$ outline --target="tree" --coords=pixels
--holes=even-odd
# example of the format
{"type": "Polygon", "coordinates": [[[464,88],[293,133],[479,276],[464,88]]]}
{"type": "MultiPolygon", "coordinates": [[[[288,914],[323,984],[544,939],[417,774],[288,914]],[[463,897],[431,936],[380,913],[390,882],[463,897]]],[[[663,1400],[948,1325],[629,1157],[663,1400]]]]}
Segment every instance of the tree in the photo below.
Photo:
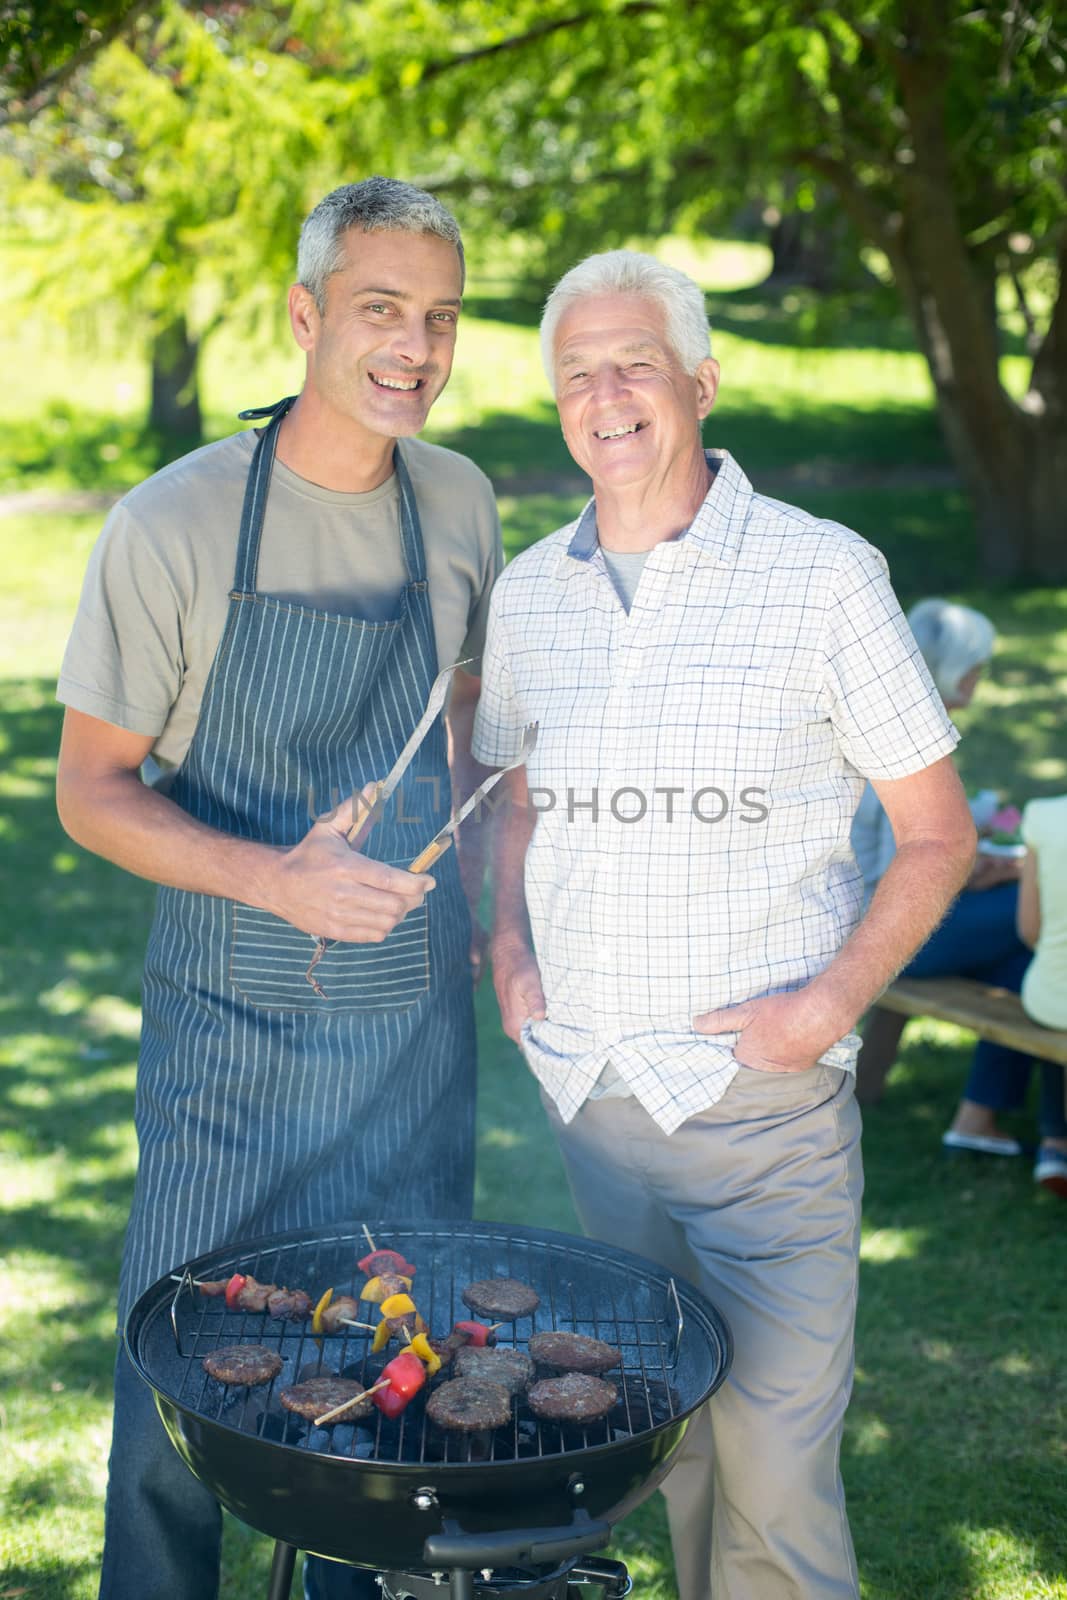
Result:
{"type": "Polygon", "coordinates": [[[371,61],[392,116],[386,134],[398,159],[419,157],[428,186],[463,197],[463,208],[537,234],[545,262],[572,261],[583,250],[674,227],[698,227],[757,195],[785,206],[790,186],[829,188],[860,234],[884,254],[929,368],[947,444],[973,502],[988,577],[1067,578],[1067,142],[1067,43],[1054,0],[998,0],[980,9],[956,0],[847,0],[832,9],[806,0],[520,0],[505,7],[490,0],[380,0],[350,11],[356,57],[371,61]],[[998,284],[1013,284],[1028,330],[1029,382],[1021,397],[1003,383],[998,284]]]}
{"type": "Polygon", "coordinates": [[[198,359],[204,343],[224,321],[252,323],[278,314],[279,288],[291,277],[297,234],[311,197],[334,182],[330,123],[365,92],[360,85],[314,81],[284,14],[234,2],[188,11],[174,0],[150,8],[122,8],[126,33],[100,45],[23,126],[10,126],[2,136],[14,215],[38,245],[41,262],[33,283],[34,299],[73,320],[121,307],[125,336],[144,343],[152,366],[150,427],[188,441],[200,437],[198,359]]]}
{"type": "Polygon", "coordinates": [[[20,4],[0,4],[0,124],[31,119],[57,96],[61,88],[103,48],[132,28],[138,16],[149,9],[150,0],[99,0],[84,7],[54,4],[54,0],[28,0],[20,4]]]}

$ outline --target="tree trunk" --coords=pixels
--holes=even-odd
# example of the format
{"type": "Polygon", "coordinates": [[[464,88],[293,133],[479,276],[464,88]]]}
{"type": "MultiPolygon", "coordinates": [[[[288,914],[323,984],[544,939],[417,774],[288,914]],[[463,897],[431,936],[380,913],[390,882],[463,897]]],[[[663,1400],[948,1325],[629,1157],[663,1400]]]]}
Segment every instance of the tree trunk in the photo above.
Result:
{"type": "Polygon", "coordinates": [[[198,390],[198,369],[199,341],[190,338],[184,316],[178,316],[154,335],[151,356],[151,398],[148,428],[161,435],[186,441],[199,442],[202,435],[202,422],[198,390]]]}
{"type": "Polygon", "coordinates": [[[1067,287],[1063,274],[1044,361],[1035,362],[1033,389],[1025,406],[1015,401],[1000,384],[995,295],[968,250],[955,203],[944,128],[944,62],[936,50],[900,55],[898,73],[915,155],[899,179],[900,217],[889,249],[894,271],[929,366],[948,447],[974,505],[984,577],[995,580],[1026,578],[1054,581],[1067,578],[1067,538],[1064,533],[1067,498],[1067,451],[1062,424],[1067,412],[1067,338],[1062,327],[1067,287]]]}

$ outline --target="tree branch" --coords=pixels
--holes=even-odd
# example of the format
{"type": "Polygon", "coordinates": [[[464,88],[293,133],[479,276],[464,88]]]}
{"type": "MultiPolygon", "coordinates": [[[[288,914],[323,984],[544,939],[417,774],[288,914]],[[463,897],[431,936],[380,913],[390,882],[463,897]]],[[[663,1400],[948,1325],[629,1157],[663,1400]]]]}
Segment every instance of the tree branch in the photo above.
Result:
{"type": "Polygon", "coordinates": [[[63,64],[47,74],[36,83],[25,97],[13,98],[9,104],[0,108],[0,127],[27,122],[31,120],[54,101],[65,84],[100,51],[129,30],[139,17],[150,8],[153,0],[132,0],[110,24],[73,53],[63,64]]]}
{"type": "MultiPolygon", "coordinates": [[[[426,81],[452,69],[508,51],[518,49],[547,37],[559,31],[571,29],[595,18],[599,13],[587,10],[540,24],[524,32],[475,49],[430,62],[423,69],[420,81],[426,81]]],[[[662,8],[651,0],[631,0],[630,4],[625,5],[613,14],[614,18],[656,12],[662,8]]]]}

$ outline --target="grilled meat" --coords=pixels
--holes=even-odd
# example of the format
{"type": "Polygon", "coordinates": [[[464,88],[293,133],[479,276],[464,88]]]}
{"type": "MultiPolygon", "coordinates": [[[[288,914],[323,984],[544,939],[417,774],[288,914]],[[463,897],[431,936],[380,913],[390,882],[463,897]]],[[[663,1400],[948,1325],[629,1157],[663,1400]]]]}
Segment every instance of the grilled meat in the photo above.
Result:
{"type": "Polygon", "coordinates": [[[618,1393],[614,1385],[588,1373],[570,1372],[557,1377],[541,1380],[529,1389],[527,1399],[530,1408],[538,1418],[574,1424],[586,1424],[603,1418],[617,1402],[618,1393]]]}
{"type": "Polygon", "coordinates": [[[457,1377],[485,1380],[501,1384],[512,1395],[522,1394],[534,1376],[534,1363],[525,1352],[515,1349],[466,1346],[457,1352],[454,1365],[457,1377]]]}
{"type": "Polygon", "coordinates": [[[540,1304],[540,1297],[532,1288],[514,1279],[502,1277],[476,1281],[462,1290],[461,1297],[464,1303],[477,1314],[504,1320],[510,1320],[531,1315],[540,1304]]]}
{"type": "Polygon", "coordinates": [[[320,1314],[321,1329],[327,1333],[337,1333],[346,1322],[359,1320],[360,1305],[351,1295],[341,1295],[334,1299],[330,1303],[320,1314]]]}
{"type": "Polygon", "coordinates": [[[224,1347],[209,1353],[202,1361],[203,1368],[211,1377],[224,1384],[253,1386],[268,1383],[282,1370],[283,1362],[278,1353],[261,1345],[249,1344],[224,1347]]]}
{"type": "MultiPolygon", "coordinates": [[[[336,1375],[324,1374],[318,1377],[283,1388],[278,1395],[282,1406],[293,1413],[312,1421],[348,1401],[358,1401],[365,1391],[361,1383],[336,1375]]],[[[334,1419],[335,1423],[346,1423],[368,1414],[372,1408],[372,1400],[367,1399],[360,1403],[352,1404],[342,1415],[334,1419]]]]}
{"type": "Polygon", "coordinates": [[[529,1354],[538,1363],[555,1368],[562,1372],[599,1373],[621,1364],[623,1356],[619,1350],[598,1339],[566,1331],[544,1331],[533,1334],[529,1342],[529,1354]]]}
{"type": "Polygon", "coordinates": [[[292,1290],[272,1284],[260,1284],[252,1275],[234,1274],[231,1278],[219,1280],[202,1280],[196,1285],[201,1294],[210,1297],[224,1297],[228,1309],[250,1312],[266,1312],[276,1319],[298,1321],[306,1319],[310,1313],[312,1305],[310,1297],[302,1290],[292,1290]]]}
{"type": "Polygon", "coordinates": [[[427,1416],[441,1427],[455,1431],[469,1433],[484,1431],[504,1425],[511,1420],[511,1398],[507,1388],[501,1384],[476,1378],[458,1378],[446,1382],[431,1395],[426,1406],[427,1416]]]}

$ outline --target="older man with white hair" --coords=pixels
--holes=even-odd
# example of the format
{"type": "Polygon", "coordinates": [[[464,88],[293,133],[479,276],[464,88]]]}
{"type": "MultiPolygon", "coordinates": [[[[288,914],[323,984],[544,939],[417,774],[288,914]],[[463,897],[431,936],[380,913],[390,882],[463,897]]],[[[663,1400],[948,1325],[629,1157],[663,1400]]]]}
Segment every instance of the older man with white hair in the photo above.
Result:
{"type": "Polygon", "coordinates": [[[899,610],[880,554],[852,531],[759,495],[727,452],[702,449],[701,427],[718,390],[701,290],[689,278],[648,256],[621,250],[586,259],[550,295],[542,325],[544,356],[569,450],[593,480],[594,496],[579,518],[516,558],[494,589],[474,750],[481,762],[503,765],[528,720],[541,723],[536,751],[500,824],[492,956],[504,1025],[540,1081],[583,1225],[591,1235],[645,1254],[698,1283],[726,1314],[736,1340],[732,1375],[691,1429],[666,1489],[681,1600],[843,1600],[859,1591],[837,1459],[851,1381],[861,1187],[854,1022],[944,914],[973,860],[974,830],[950,755],[957,738],[899,610]],[[866,913],[848,828],[866,779],[874,785],[894,827],[897,853],[866,913]]]}

